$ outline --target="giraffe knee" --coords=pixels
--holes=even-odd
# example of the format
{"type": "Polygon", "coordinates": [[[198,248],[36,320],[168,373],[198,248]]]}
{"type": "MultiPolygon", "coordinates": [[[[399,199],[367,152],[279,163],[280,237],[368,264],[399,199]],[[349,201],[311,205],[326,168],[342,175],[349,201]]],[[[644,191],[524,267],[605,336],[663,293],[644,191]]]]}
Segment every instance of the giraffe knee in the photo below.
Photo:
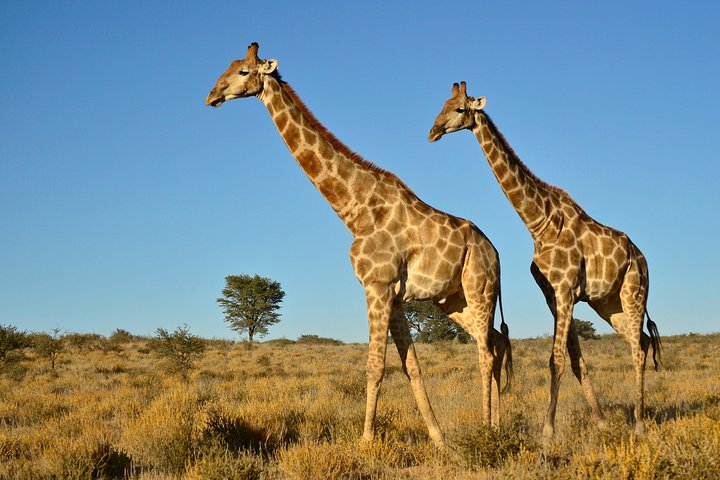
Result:
{"type": "Polygon", "coordinates": [[[557,356],[553,354],[550,358],[549,363],[549,368],[552,374],[558,377],[562,375],[564,371],[565,365],[565,360],[564,355],[557,356]]]}
{"type": "Polygon", "coordinates": [[[415,381],[421,378],[421,371],[418,365],[409,365],[405,364],[403,368],[405,374],[411,381],[415,381]]]}

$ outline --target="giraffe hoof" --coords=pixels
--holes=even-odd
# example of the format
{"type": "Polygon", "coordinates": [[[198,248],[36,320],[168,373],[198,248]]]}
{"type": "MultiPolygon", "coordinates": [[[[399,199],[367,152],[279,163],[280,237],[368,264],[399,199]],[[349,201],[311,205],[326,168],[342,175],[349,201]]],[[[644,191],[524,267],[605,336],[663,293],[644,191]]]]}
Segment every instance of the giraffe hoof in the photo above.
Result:
{"type": "Polygon", "coordinates": [[[638,421],[640,422],[637,422],[634,429],[634,433],[639,436],[644,435],[646,430],[645,427],[645,423],[642,421],[638,421]]]}
{"type": "Polygon", "coordinates": [[[607,431],[609,428],[609,424],[607,420],[603,418],[597,420],[597,426],[599,430],[603,431],[607,431]]]}

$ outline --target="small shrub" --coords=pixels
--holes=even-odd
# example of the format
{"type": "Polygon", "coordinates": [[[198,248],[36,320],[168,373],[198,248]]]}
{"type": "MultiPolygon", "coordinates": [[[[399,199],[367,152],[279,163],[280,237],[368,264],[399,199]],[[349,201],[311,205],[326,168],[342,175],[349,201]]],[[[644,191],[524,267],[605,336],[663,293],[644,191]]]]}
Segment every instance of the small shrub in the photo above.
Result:
{"type": "Polygon", "coordinates": [[[341,345],[345,344],[342,341],[330,338],[324,337],[320,337],[317,335],[302,335],[297,339],[296,343],[299,344],[327,345],[341,345]]]}
{"type": "Polygon", "coordinates": [[[129,423],[123,432],[120,442],[121,450],[132,459],[133,464],[143,468],[152,468],[171,473],[180,473],[191,458],[195,443],[193,435],[199,408],[200,399],[196,394],[182,387],[176,388],[156,399],[135,419],[129,423]]]}
{"type": "Polygon", "coordinates": [[[364,462],[357,452],[349,447],[335,444],[317,443],[294,445],[278,453],[278,462],[279,468],[285,478],[296,480],[309,480],[324,479],[328,480],[372,478],[374,473],[369,465],[364,462]]]}
{"type": "Polygon", "coordinates": [[[514,458],[523,450],[533,450],[537,447],[529,434],[527,422],[522,415],[517,414],[508,421],[497,427],[492,427],[481,425],[478,429],[466,433],[457,440],[459,450],[469,466],[485,468],[490,467],[494,468],[503,464],[506,460],[514,458]]]}
{"type": "Polygon", "coordinates": [[[267,436],[263,430],[250,425],[242,419],[228,414],[216,409],[211,409],[208,413],[208,417],[206,423],[205,436],[209,439],[232,451],[245,450],[249,450],[258,453],[262,450],[267,440],[267,436]]]}
{"type": "Polygon", "coordinates": [[[91,333],[87,334],[79,333],[68,333],[63,336],[63,340],[67,346],[76,351],[91,351],[100,348],[104,342],[104,338],[100,335],[91,333]]]}
{"type": "Polygon", "coordinates": [[[220,445],[232,451],[241,450],[251,451],[255,453],[271,453],[290,444],[296,443],[300,435],[299,430],[304,421],[304,416],[295,408],[286,404],[273,401],[267,402],[257,402],[247,401],[238,409],[230,409],[227,405],[219,404],[213,405],[207,410],[202,433],[204,441],[220,445]]]}
{"type": "Polygon", "coordinates": [[[157,353],[168,361],[171,370],[185,376],[189,371],[193,369],[196,361],[202,356],[206,348],[204,340],[197,336],[190,334],[189,329],[186,324],[184,327],[178,327],[172,334],[161,328],[157,329],[157,335],[154,344],[157,353]]]}
{"type": "Polygon", "coordinates": [[[65,438],[53,442],[44,452],[44,467],[51,478],[64,479],[93,478],[121,478],[130,465],[130,460],[128,456],[116,450],[108,443],[85,437],[71,439],[65,438]]]}
{"type": "Polygon", "coordinates": [[[231,351],[235,343],[234,341],[225,339],[220,339],[214,338],[216,339],[212,339],[206,340],[206,344],[208,349],[210,349],[221,352],[227,352],[231,351]]]}
{"type": "Polygon", "coordinates": [[[272,363],[270,357],[266,354],[261,354],[263,355],[259,355],[256,359],[256,364],[261,367],[269,367],[272,363]]]}
{"type": "Polygon", "coordinates": [[[30,341],[26,333],[19,331],[13,326],[0,324],[0,371],[2,371],[7,364],[12,364],[19,360],[20,356],[18,354],[21,349],[30,346],[30,341]]]}
{"type": "Polygon", "coordinates": [[[367,378],[365,374],[359,371],[352,374],[339,377],[335,382],[335,388],[344,395],[345,395],[351,398],[360,399],[364,398],[366,394],[367,384],[367,378]]]}
{"type": "Polygon", "coordinates": [[[285,338],[280,338],[278,339],[270,340],[263,342],[264,345],[268,345],[275,346],[282,348],[287,346],[296,344],[296,341],[285,338]]]}
{"type": "Polygon", "coordinates": [[[259,480],[263,469],[262,464],[262,460],[258,457],[246,452],[234,452],[216,446],[205,451],[190,465],[186,469],[183,476],[183,480],[202,480],[213,479],[236,480],[259,480]]]}
{"type": "Polygon", "coordinates": [[[64,351],[63,339],[60,334],[60,328],[55,328],[51,330],[52,334],[42,333],[33,334],[32,341],[33,346],[36,351],[41,357],[46,358],[50,361],[51,370],[55,371],[55,366],[60,354],[64,351]]]}
{"type": "Polygon", "coordinates": [[[111,343],[118,344],[124,344],[129,343],[136,338],[128,331],[123,329],[118,328],[110,335],[108,339],[111,343]]]}

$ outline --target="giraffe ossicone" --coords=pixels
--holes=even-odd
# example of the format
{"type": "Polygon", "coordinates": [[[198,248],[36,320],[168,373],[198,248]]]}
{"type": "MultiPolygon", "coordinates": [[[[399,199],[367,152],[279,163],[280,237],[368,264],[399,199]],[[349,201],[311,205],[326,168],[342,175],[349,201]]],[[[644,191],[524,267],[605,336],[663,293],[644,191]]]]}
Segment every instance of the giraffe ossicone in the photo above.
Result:
{"type": "Polygon", "coordinates": [[[595,221],[564,191],[541,180],[520,160],[483,108],[486,104],[485,97],[476,99],[467,95],[465,81],[452,86],[450,99],[445,102],[430,131],[429,141],[437,141],[445,134],[465,129],[474,133],[502,190],[528,229],[535,244],[531,273],[544,295],[555,322],[553,346],[550,362],[550,399],[544,426],[545,437],[554,435],[556,410],[560,378],[564,369],[566,348],[570,356],[572,371],[580,383],[593,415],[599,423],[604,424],[604,417],[590,383],[573,321],[573,309],[576,302],[585,301],[630,344],[636,377],[635,428],[638,433],[644,431],[644,372],[647,353],[651,345],[656,368],[659,360],[660,342],[656,325],[650,318],[646,309],[649,279],[646,258],[626,234],[595,221]],[[643,323],[646,316],[649,335],[643,333],[643,323]]]}
{"type": "Polygon", "coordinates": [[[426,423],[431,439],[442,446],[444,439],[427,395],[409,328],[401,306],[403,302],[414,300],[432,300],[477,341],[481,374],[482,412],[484,422],[497,424],[499,420],[500,377],[504,357],[508,380],[511,372],[511,353],[507,325],[502,321],[502,334],[492,327],[500,289],[500,271],[497,251],[483,233],[471,222],[440,211],[423,202],[399,178],[357,155],[342,143],[320,123],[278,73],[276,60],[263,60],[258,57],[258,45],[253,42],[243,60],[235,60],[219,78],[206,99],[206,105],[217,107],[229,100],[247,97],[258,97],[267,108],[283,140],[303,171],[345,224],[354,237],[350,251],[351,262],[357,277],[365,289],[369,324],[369,349],[367,365],[367,393],[363,439],[373,439],[378,393],[384,372],[388,331],[392,336],[419,409],[426,423]]]}

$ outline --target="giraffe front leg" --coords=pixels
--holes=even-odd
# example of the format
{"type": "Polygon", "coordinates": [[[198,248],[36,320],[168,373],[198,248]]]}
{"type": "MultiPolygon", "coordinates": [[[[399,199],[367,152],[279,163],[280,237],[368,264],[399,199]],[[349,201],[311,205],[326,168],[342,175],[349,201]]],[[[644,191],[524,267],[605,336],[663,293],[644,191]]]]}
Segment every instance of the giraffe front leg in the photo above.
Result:
{"type": "Polygon", "coordinates": [[[363,441],[372,441],[374,437],[374,428],[379,390],[384,374],[388,332],[392,307],[392,296],[388,286],[380,285],[366,286],[366,295],[368,310],[369,332],[369,349],[366,370],[367,378],[366,405],[363,437],[363,441]]]}
{"type": "Polygon", "coordinates": [[[556,291],[555,328],[552,351],[549,363],[550,377],[550,398],[543,429],[543,436],[547,441],[555,435],[555,420],[557,404],[559,393],[560,380],[564,371],[565,361],[565,351],[567,347],[567,341],[573,310],[574,302],[569,291],[556,291]]]}
{"type": "Polygon", "coordinates": [[[419,410],[427,426],[430,437],[435,444],[441,447],[445,445],[444,438],[429,400],[423,380],[419,363],[407,323],[401,307],[397,305],[393,310],[390,325],[390,330],[401,360],[404,372],[410,381],[412,390],[419,410]]]}

